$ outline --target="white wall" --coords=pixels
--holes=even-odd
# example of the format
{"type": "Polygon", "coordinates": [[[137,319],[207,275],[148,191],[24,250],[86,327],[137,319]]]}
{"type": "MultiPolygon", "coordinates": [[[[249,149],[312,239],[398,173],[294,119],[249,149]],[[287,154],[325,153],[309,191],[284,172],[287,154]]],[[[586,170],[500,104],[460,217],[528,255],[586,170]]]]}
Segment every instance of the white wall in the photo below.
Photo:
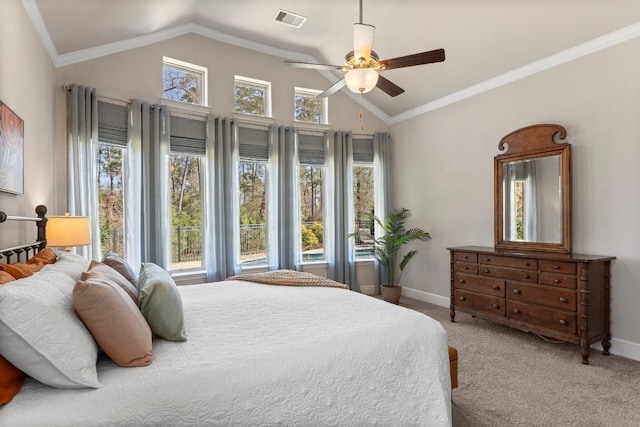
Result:
{"type": "Polygon", "coordinates": [[[567,128],[567,141],[572,144],[573,194],[573,247],[575,253],[617,256],[612,265],[612,352],[640,359],[640,216],[640,168],[638,164],[640,157],[640,40],[636,39],[607,49],[391,127],[392,145],[393,206],[406,206],[415,212],[410,223],[424,228],[432,234],[433,240],[421,246],[418,260],[410,264],[403,278],[404,286],[414,288],[407,293],[425,299],[432,298],[446,304],[449,293],[449,254],[446,247],[461,245],[493,246],[493,158],[498,153],[498,143],[503,136],[524,126],[542,123],[557,123],[567,128]]]}
{"type": "MultiPolygon", "coordinates": [[[[54,164],[52,160],[54,151],[53,134],[53,85],[54,67],[22,5],[19,0],[1,0],[0,5],[0,100],[24,120],[24,195],[16,195],[0,192],[0,209],[9,215],[28,216],[35,216],[34,207],[39,204],[44,204],[51,209],[55,209],[55,193],[56,183],[53,179],[54,164]]],[[[36,238],[35,225],[27,227],[16,227],[14,222],[0,225],[0,247],[7,247],[36,238]]]]}

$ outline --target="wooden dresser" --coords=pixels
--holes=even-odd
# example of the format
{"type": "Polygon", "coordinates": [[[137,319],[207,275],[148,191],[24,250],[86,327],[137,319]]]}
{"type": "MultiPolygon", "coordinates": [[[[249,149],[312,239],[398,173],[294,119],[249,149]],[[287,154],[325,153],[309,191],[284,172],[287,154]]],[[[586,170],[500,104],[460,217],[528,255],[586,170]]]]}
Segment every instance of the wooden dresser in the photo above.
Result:
{"type": "Polygon", "coordinates": [[[456,310],[544,336],[581,345],[582,363],[588,364],[591,344],[601,340],[604,355],[608,355],[610,343],[610,264],[614,257],[556,253],[512,251],[483,247],[466,246],[447,248],[450,252],[451,296],[450,317],[454,323],[456,310]]]}

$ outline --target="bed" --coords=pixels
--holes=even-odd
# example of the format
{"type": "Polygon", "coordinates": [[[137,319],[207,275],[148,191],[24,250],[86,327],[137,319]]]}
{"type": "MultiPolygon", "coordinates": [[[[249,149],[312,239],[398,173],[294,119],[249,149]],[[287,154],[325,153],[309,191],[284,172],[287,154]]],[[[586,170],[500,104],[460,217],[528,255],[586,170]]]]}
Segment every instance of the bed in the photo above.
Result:
{"type": "MultiPolygon", "coordinates": [[[[75,425],[118,426],[179,426],[302,425],[306,426],[365,425],[451,426],[451,388],[446,334],[440,323],[422,314],[344,289],[322,286],[278,286],[247,281],[237,280],[177,287],[183,307],[186,341],[176,342],[153,336],[153,361],[145,367],[125,368],[116,365],[104,352],[97,355],[96,371],[100,386],[95,388],[54,388],[28,377],[12,401],[0,409],[0,426],[71,426],[75,425]]],[[[45,235],[41,234],[37,242],[26,246],[36,252],[45,247],[45,235]]],[[[54,263],[36,274],[58,274],[54,263]]],[[[13,282],[0,286],[0,299],[4,287],[17,285],[13,282]]],[[[0,253],[15,253],[15,247],[0,253]]]]}

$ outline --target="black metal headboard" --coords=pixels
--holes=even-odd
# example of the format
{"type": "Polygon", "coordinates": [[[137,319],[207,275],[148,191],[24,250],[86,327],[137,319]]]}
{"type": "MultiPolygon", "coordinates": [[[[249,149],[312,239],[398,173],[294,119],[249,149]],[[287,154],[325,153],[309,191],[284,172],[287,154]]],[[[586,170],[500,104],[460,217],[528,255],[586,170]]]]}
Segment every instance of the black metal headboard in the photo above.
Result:
{"type": "Polygon", "coordinates": [[[47,210],[46,206],[42,205],[38,205],[35,209],[37,217],[10,216],[0,210],[0,223],[7,221],[32,221],[36,223],[37,231],[37,239],[35,242],[27,243],[9,248],[0,249],[0,263],[13,263],[25,261],[33,255],[46,247],[46,228],[47,220],[46,216],[47,210]],[[15,256],[15,259],[11,259],[15,256]]]}

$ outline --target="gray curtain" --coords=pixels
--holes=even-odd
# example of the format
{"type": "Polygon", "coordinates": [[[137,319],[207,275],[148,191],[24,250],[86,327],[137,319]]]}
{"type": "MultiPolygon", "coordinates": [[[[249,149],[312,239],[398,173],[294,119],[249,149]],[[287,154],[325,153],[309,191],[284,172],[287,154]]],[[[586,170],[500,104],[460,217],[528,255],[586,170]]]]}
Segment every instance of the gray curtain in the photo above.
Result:
{"type": "Polygon", "coordinates": [[[328,266],[328,277],[339,282],[347,284],[352,290],[359,291],[359,287],[356,280],[355,261],[355,240],[348,235],[354,231],[355,221],[353,191],[353,141],[351,132],[338,131],[332,135],[328,135],[327,144],[327,188],[333,190],[334,195],[328,199],[327,211],[331,219],[325,224],[326,250],[328,266]]]}
{"type": "MultiPolygon", "coordinates": [[[[390,170],[389,150],[390,136],[388,133],[375,132],[373,140],[374,168],[374,189],[375,193],[374,200],[374,213],[378,218],[382,219],[388,215],[390,211],[390,170]]],[[[376,270],[380,284],[386,282],[387,273],[385,268],[376,261],[376,270]]],[[[383,231],[377,223],[375,225],[375,236],[378,237],[382,235],[383,231]]]]}
{"type": "Polygon", "coordinates": [[[238,159],[237,132],[230,119],[217,117],[209,114],[206,121],[207,130],[206,139],[206,163],[204,227],[204,262],[208,281],[220,281],[240,272],[238,262],[240,250],[238,245],[239,239],[239,225],[237,214],[239,206],[237,187],[237,172],[235,168],[238,159]]]}
{"type": "Polygon", "coordinates": [[[96,89],[72,84],[67,93],[67,167],[68,171],[67,192],[67,209],[71,216],[87,216],[90,222],[92,243],[90,245],[76,248],[77,252],[89,259],[101,259],[101,247],[97,190],[97,177],[96,162],[98,138],[98,103],[96,89]]]}
{"type": "MultiPolygon", "coordinates": [[[[142,211],[142,242],[142,261],[151,262],[171,271],[171,242],[172,238],[171,215],[169,196],[169,178],[168,174],[170,145],[170,112],[168,106],[152,105],[149,109],[149,138],[142,138],[142,192],[143,196],[142,211]]],[[[148,129],[144,125],[146,113],[142,113],[142,130],[148,129]]]]}
{"type": "Polygon", "coordinates": [[[297,132],[293,127],[273,126],[271,130],[270,153],[269,157],[271,178],[269,187],[272,195],[276,193],[276,197],[269,197],[269,207],[268,248],[278,248],[272,252],[268,260],[270,270],[282,269],[299,270],[301,262],[300,220],[297,147],[297,132]]]}

